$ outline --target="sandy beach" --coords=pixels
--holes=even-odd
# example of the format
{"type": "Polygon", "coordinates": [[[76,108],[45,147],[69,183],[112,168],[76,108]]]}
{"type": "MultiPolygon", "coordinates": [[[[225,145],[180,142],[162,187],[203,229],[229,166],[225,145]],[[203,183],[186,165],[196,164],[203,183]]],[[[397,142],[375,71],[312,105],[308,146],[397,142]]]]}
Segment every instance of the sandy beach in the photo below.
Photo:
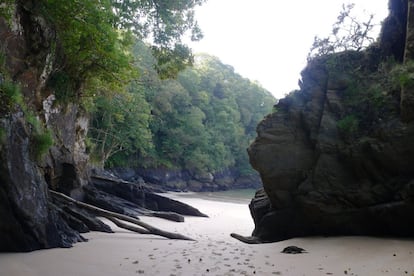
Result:
{"type": "Polygon", "coordinates": [[[156,218],[142,217],[142,220],[162,229],[179,232],[195,239],[197,241],[186,241],[170,240],[150,235],[141,235],[117,228],[108,222],[116,232],[115,234],[98,233],[94,232],[83,235],[90,241],[76,244],[73,248],[44,250],[27,253],[0,253],[0,276],[73,276],[94,275],[98,276],[135,275],[311,275],[414,275],[414,239],[408,240],[392,238],[354,237],[322,237],[298,238],[270,244],[250,245],[244,244],[230,237],[231,232],[249,236],[254,226],[246,202],[226,202],[173,194],[169,196],[190,204],[211,217],[207,218],[186,217],[185,223],[176,223],[156,218]],[[308,253],[300,254],[284,254],[280,252],[285,246],[294,245],[307,249],[308,253]]]}

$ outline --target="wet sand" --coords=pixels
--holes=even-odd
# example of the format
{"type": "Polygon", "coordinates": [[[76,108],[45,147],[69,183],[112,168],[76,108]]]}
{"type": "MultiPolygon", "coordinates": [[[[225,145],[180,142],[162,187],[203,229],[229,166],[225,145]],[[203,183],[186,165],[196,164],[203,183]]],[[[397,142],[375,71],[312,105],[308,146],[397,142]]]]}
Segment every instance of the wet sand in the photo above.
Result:
{"type": "Polygon", "coordinates": [[[244,244],[230,237],[231,232],[246,235],[250,234],[254,226],[246,204],[234,203],[173,195],[172,196],[192,205],[211,217],[209,218],[186,217],[185,223],[176,223],[156,218],[143,217],[142,220],[162,229],[179,232],[197,240],[189,241],[168,240],[157,236],[136,234],[116,227],[109,223],[117,233],[113,234],[99,233],[95,232],[83,234],[90,242],[76,244],[73,248],[43,250],[27,253],[0,253],[0,276],[73,276],[162,275],[316,275],[414,275],[414,239],[409,240],[389,238],[355,237],[322,237],[300,238],[269,244],[250,245],[244,244]],[[292,255],[280,253],[283,248],[291,244],[306,249],[308,253],[292,255]]]}

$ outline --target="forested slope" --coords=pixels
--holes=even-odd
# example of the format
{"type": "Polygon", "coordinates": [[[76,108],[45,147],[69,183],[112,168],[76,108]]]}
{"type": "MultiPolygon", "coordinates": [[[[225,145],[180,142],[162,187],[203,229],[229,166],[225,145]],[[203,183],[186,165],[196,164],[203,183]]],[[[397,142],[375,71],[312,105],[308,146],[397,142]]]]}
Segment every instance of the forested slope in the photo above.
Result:
{"type": "Polygon", "coordinates": [[[246,149],[255,136],[255,127],[260,120],[271,111],[275,100],[271,94],[259,85],[237,74],[231,66],[223,64],[219,59],[206,55],[195,56],[195,64],[178,73],[176,78],[161,79],[154,68],[155,60],[147,46],[141,42],[136,42],[134,49],[135,67],[140,77],[129,85],[128,92],[109,96],[104,95],[95,99],[96,107],[92,113],[93,117],[90,138],[93,143],[91,150],[95,160],[103,162],[106,168],[119,167],[177,170],[187,171],[191,174],[200,174],[213,173],[231,169],[245,175],[252,174],[248,160],[246,149]]]}

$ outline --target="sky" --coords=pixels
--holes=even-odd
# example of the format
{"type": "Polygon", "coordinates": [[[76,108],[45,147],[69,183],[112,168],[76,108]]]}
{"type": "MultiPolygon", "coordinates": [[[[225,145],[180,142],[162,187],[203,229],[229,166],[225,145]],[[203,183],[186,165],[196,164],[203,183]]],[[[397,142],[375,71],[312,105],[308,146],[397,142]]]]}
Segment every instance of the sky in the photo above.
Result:
{"type": "MultiPolygon", "coordinates": [[[[306,58],[315,36],[325,37],[332,31],[332,26],[342,8],[342,3],[350,3],[346,0],[296,0],[292,1],[272,0],[209,0],[201,6],[196,8],[196,17],[205,37],[201,41],[188,43],[195,53],[207,53],[217,57],[224,63],[234,67],[235,72],[253,81],[257,81],[277,98],[281,98],[293,90],[297,89],[301,70],[306,66],[306,58]]],[[[379,23],[388,15],[388,0],[352,0],[355,5],[354,12],[358,14],[374,14],[374,20],[379,23]]]]}

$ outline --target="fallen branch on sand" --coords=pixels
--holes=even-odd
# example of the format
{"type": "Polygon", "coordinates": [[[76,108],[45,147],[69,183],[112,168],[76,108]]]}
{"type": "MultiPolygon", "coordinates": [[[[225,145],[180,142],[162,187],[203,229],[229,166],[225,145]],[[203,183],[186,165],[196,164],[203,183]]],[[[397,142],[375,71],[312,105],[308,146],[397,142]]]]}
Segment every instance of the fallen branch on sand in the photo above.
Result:
{"type": "Polygon", "coordinates": [[[129,216],[113,212],[85,203],[74,199],[62,193],[51,190],[49,190],[51,194],[69,202],[73,203],[79,207],[91,211],[100,216],[107,218],[119,227],[142,234],[151,234],[160,236],[165,237],[169,239],[190,240],[194,240],[183,235],[166,231],[159,229],[139,220],[138,218],[134,218],[129,216]],[[134,227],[118,220],[123,220],[141,227],[143,228],[134,227]]]}

